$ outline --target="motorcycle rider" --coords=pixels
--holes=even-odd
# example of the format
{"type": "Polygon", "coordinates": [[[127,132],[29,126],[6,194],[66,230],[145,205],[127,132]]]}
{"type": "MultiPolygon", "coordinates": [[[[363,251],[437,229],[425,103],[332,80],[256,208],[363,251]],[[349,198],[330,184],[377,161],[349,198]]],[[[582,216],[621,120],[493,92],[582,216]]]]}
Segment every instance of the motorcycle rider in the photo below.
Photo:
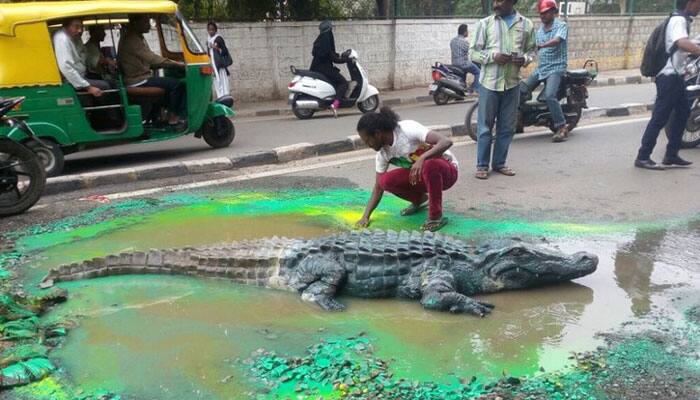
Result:
{"type": "Polygon", "coordinates": [[[332,30],[333,28],[331,21],[325,20],[319,26],[320,34],[314,42],[312,52],[313,58],[310,70],[325,75],[335,88],[336,96],[331,106],[334,113],[337,117],[337,110],[348,88],[348,83],[340,73],[339,69],[334,66],[334,63],[346,63],[347,60],[336,53],[334,37],[332,30]]]}
{"type": "Polygon", "coordinates": [[[480,70],[469,58],[469,49],[470,45],[468,39],[468,26],[465,24],[461,24],[458,28],[458,35],[450,41],[451,57],[451,61],[452,65],[464,70],[464,75],[462,78],[466,84],[467,73],[470,73],[474,75],[474,80],[468,91],[471,93],[475,93],[478,89],[478,85],[480,70]]]}
{"type": "Polygon", "coordinates": [[[542,23],[536,34],[536,46],[538,51],[539,61],[537,69],[521,84],[521,99],[527,99],[532,91],[545,81],[544,97],[549,109],[556,132],[551,139],[555,142],[561,142],[566,140],[569,130],[566,120],[557,96],[561,82],[567,68],[567,44],[568,28],[566,23],[556,18],[558,12],[556,0],[539,0],[538,9],[542,23]]]}

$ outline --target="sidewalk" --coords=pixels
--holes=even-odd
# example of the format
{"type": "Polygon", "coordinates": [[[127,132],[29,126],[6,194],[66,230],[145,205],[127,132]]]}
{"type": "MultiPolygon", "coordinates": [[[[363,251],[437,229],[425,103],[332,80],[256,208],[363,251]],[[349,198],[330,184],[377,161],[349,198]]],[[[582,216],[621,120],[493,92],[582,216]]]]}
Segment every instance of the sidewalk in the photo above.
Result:
{"type": "MultiPolygon", "coordinates": [[[[270,116],[285,115],[291,115],[291,109],[286,100],[270,100],[272,101],[249,102],[237,102],[234,108],[236,112],[236,118],[244,118],[270,116]]],[[[428,95],[428,85],[403,90],[385,91],[380,90],[380,94],[381,104],[391,106],[407,104],[412,104],[424,102],[433,102],[432,97],[428,95]]],[[[591,86],[596,87],[618,85],[647,83],[652,81],[650,78],[642,77],[638,69],[628,69],[626,70],[613,70],[600,72],[595,81],[592,82],[591,86]]]]}

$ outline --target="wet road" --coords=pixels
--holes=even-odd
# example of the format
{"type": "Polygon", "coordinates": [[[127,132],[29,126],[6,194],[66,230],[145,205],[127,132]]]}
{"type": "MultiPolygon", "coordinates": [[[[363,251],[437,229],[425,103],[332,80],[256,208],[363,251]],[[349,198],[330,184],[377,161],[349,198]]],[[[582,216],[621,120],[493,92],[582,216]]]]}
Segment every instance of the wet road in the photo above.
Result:
{"type": "MultiPolygon", "coordinates": [[[[230,148],[213,150],[201,140],[190,136],[164,142],[131,145],[88,151],[67,156],[65,174],[69,174],[135,166],[159,162],[178,161],[218,157],[230,157],[270,150],[276,147],[303,142],[317,143],[344,138],[355,133],[355,128],[361,114],[357,111],[334,119],[327,113],[321,113],[312,120],[301,121],[292,116],[235,120],[237,136],[230,148]]],[[[653,102],[654,88],[651,84],[590,88],[590,107],[611,107],[626,103],[653,102]]],[[[413,119],[427,125],[454,124],[463,124],[466,103],[455,103],[440,107],[436,106],[432,103],[422,103],[418,105],[397,107],[396,111],[405,119],[413,119]]]]}

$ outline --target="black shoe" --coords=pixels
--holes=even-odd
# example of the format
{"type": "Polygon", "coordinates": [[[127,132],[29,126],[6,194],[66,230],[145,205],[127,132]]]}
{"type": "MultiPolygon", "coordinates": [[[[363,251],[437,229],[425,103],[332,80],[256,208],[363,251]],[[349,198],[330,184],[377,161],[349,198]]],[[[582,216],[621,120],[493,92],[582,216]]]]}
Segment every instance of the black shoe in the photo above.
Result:
{"type": "Polygon", "coordinates": [[[635,167],[640,168],[654,170],[665,170],[666,168],[656,163],[650,159],[646,160],[642,160],[636,159],[634,163],[635,167]]]}
{"type": "Polygon", "coordinates": [[[670,166],[674,165],[679,166],[688,166],[693,164],[693,162],[685,160],[678,156],[674,156],[676,157],[664,157],[662,164],[665,165],[670,166]]]}

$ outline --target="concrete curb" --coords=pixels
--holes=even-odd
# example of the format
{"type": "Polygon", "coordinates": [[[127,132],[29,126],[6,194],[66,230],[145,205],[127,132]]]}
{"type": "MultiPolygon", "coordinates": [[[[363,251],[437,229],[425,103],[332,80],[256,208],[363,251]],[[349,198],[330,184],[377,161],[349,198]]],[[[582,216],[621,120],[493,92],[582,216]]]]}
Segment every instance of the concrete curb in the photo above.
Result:
{"type": "MultiPolygon", "coordinates": [[[[357,134],[346,138],[318,144],[308,143],[301,143],[275,148],[269,151],[258,152],[229,158],[225,157],[155,164],[146,166],[62,176],[48,179],[46,185],[44,194],[48,195],[86,189],[92,189],[106,185],[121,184],[223,171],[255,166],[284,163],[319,156],[342,153],[367,148],[357,134]]],[[[584,110],[582,119],[591,119],[599,117],[615,117],[642,114],[651,109],[652,104],[633,103],[611,108],[593,108],[584,110]]],[[[462,124],[456,125],[441,125],[429,126],[433,130],[449,137],[466,136],[466,127],[462,124]]]]}
{"type": "MultiPolygon", "coordinates": [[[[642,75],[630,75],[632,76],[597,79],[590,84],[591,87],[600,87],[620,85],[649,83],[653,81],[651,78],[640,76],[642,75]]],[[[287,106],[283,108],[279,108],[260,110],[244,110],[236,111],[236,116],[240,118],[262,117],[273,116],[282,116],[292,115],[291,107],[287,106]]],[[[429,102],[433,101],[432,96],[424,95],[419,96],[397,97],[382,99],[381,105],[393,106],[413,104],[429,102]]],[[[466,99],[467,103],[472,99],[466,99]]]]}

